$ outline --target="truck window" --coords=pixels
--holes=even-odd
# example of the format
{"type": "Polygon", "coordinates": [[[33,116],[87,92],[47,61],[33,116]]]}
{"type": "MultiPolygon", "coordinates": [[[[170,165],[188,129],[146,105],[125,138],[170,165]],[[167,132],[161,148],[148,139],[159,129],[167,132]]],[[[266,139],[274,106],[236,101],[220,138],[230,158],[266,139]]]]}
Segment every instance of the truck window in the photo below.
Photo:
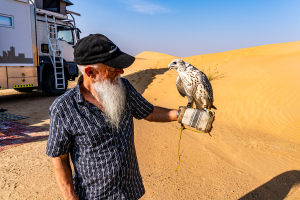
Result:
{"type": "Polygon", "coordinates": [[[8,16],[6,15],[0,14],[0,26],[10,27],[13,28],[13,18],[12,16],[8,16]]]}
{"type": "Polygon", "coordinates": [[[74,44],[74,41],[72,31],[71,29],[65,29],[62,27],[58,27],[57,32],[58,32],[58,36],[57,34],[59,40],[61,40],[65,41],[69,44],[74,44]]]}
{"type": "Polygon", "coordinates": [[[61,5],[60,1],[47,0],[43,0],[43,9],[52,11],[60,13],[60,3],[61,5]]]}

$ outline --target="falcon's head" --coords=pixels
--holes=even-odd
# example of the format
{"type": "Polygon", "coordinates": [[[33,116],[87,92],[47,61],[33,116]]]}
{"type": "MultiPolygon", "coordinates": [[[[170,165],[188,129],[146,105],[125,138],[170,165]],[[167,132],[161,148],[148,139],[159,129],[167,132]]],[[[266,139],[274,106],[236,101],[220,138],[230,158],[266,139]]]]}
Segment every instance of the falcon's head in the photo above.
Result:
{"type": "Polygon", "coordinates": [[[176,59],[172,61],[171,62],[168,66],[169,69],[176,69],[178,72],[178,70],[181,71],[181,70],[185,71],[186,67],[190,66],[189,65],[189,63],[182,61],[184,60],[178,59],[176,59]]]}

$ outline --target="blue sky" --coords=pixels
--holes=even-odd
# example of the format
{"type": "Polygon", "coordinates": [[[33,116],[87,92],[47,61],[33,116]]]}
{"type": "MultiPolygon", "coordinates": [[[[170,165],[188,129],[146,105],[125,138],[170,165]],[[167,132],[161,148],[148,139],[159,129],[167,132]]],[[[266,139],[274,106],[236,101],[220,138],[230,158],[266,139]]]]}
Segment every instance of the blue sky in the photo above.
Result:
{"type": "Polygon", "coordinates": [[[67,7],[69,10],[80,13],[81,17],[76,17],[76,26],[81,29],[83,37],[93,33],[101,33],[105,35],[120,47],[121,50],[134,56],[143,51],[153,51],[181,57],[220,52],[236,49],[269,44],[297,41],[300,41],[300,0],[294,0],[199,0],[166,0],[164,1],[152,0],[70,0],[75,5],[67,7]]]}

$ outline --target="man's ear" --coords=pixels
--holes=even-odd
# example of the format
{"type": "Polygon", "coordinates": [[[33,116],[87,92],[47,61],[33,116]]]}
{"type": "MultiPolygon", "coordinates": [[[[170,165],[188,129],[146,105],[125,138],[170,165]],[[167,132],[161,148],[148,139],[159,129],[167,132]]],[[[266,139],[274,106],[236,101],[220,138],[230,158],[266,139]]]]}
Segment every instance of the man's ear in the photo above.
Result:
{"type": "Polygon", "coordinates": [[[92,67],[89,67],[89,66],[85,68],[84,71],[87,76],[91,78],[95,78],[96,74],[94,70],[96,70],[92,67]]]}

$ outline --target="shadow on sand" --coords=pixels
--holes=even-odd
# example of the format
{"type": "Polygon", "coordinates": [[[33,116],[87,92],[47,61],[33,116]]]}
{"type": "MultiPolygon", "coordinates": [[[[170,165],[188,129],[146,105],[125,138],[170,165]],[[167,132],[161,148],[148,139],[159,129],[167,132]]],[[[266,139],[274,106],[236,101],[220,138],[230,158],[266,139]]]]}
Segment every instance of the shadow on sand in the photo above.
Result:
{"type": "Polygon", "coordinates": [[[5,121],[0,121],[0,151],[5,150],[12,147],[26,143],[29,143],[37,140],[42,141],[47,140],[48,136],[48,130],[39,127],[31,126],[12,121],[7,121],[3,120],[5,121]]]}
{"type": "Polygon", "coordinates": [[[300,184],[300,171],[294,170],[290,171],[288,171],[281,174],[275,177],[269,181],[252,191],[247,194],[239,199],[240,200],[283,200],[289,193],[292,188],[300,184]]]}
{"type": "Polygon", "coordinates": [[[167,71],[168,71],[168,68],[162,68],[158,69],[148,69],[140,71],[124,76],[124,78],[128,79],[131,83],[136,89],[139,93],[143,94],[147,88],[153,81],[154,80],[156,75],[163,74],[167,71]]]}
{"type": "Polygon", "coordinates": [[[15,115],[19,115],[24,116],[30,118],[15,121],[17,122],[28,125],[31,124],[43,124],[43,125],[38,126],[42,128],[49,129],[49,125],[44,124],[44,121],[49,119],[49,108],[53,102],[58,96],[50,96],[40,91],[35,91],[35,90],[30,93],[22,93],[24,92],[16,93],[10,93],[3,95],[0,94],[0,107],[8,110],[4,113],[9,113],[15,115]]]}

